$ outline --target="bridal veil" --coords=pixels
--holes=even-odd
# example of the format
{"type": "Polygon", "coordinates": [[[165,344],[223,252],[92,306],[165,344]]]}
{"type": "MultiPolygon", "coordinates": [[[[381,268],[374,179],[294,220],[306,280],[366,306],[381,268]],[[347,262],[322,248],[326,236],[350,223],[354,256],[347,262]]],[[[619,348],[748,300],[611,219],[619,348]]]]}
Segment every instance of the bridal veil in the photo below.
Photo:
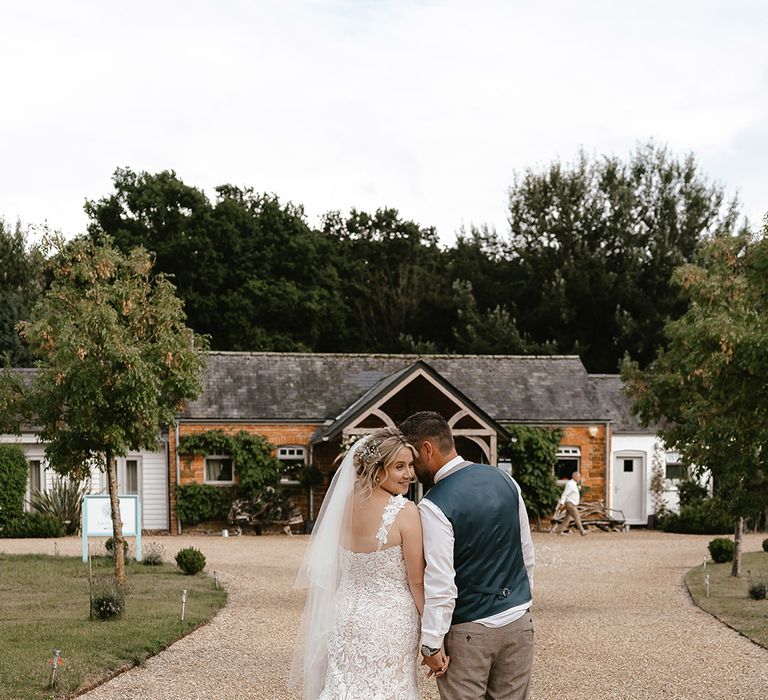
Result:
{"type": "Polygon", "coordinates": [[[355,487],[356,475],[354,455],[370,436],[365,436],[355,442],[345,455],[329,486],[313,530],[309,544],[293,588],[309,588],[302,624],[296,639],[290,677],[291,687],[302,692],[303,700],[315,700],[321,693],[325,680],[327,665],[327,641],[334,619],[337,590],[340,574],[340,549],[347,531],[351,502],[355,487]]]}

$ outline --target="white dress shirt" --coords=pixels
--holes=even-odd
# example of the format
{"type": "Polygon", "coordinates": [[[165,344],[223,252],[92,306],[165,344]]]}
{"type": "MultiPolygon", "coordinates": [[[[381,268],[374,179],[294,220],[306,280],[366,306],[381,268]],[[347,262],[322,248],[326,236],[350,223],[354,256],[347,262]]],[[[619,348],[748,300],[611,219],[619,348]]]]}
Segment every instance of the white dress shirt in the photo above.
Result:
{"type": "Polygon", "coordinates": [[[576,506],[578,506],[580,502],[580,496],[577,482],[573,479],[569,479],[566,483],[562,494],[559,500],[559,505],[564,505],[566,500],[576,506]]]}
{"type": "MultiPolygon", "coordinates": [[[[454,534],[452,525],[440,508],[427,498],[423,498],[418,505],[422,521],[424,549],[426,564],[424,576],[425,594],[424,613],[422,619],[422,644],[432,648],[440,648],[449,629],[458,593],[455,581],[454,556],[454,534]]],[[[520,529],[523,558],[531,590],[533,590],[533,572],[535,561],[534,550],[527,513],[518,484],[508,476],[518,492],[520,529]]],[[[501,627],[521,617],[531,605],[531,600],[489,617],[473,621],[489,627],[501,627]]],[[[466,460],[458,456],[446,464],[435,474],[434,481],[436,483],[451,473],[466,460]]]]}

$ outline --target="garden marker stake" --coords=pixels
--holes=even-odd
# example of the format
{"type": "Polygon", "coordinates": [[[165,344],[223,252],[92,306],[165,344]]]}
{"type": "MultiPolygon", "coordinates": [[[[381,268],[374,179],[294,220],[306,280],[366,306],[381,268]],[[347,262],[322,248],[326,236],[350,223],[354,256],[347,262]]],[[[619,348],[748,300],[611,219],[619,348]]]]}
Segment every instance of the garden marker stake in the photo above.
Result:
{"type": "Polygon", "coordinates": [[[57,556],[59,555],[59,546],[58,541],[54,541],[53,546],[54,551],[54,555],[57,556]]]}
{"type": "Polygon", "coordinates": [[[709,598],[710,596],[710,578],[709,574],[706,574],[705,579],[705,583],[706,597],[709,598]]]}
{"type": "Polygon", "coordinates": [[[183,588],[181,598],[182,603],[181,612],[181,621],[184,621],[185,617],[186,604],[187,600],[187,590],[183,588]]]}
{"type": "Polygon", "coordinates": [[[55,649],[52,650],[53,656],[49,663],[52,667],[52,673],[50,685],[52,687],[54,686],[58,669],[63,664],[63,660],[61,657],[61,650],[55,649]]]}
{"type": "Polygon", "coordinates": [[[219,588],[219,584],[218,571],[214,570],[213,574],[214,576],[215,586],[218,591],[219,588]]]}

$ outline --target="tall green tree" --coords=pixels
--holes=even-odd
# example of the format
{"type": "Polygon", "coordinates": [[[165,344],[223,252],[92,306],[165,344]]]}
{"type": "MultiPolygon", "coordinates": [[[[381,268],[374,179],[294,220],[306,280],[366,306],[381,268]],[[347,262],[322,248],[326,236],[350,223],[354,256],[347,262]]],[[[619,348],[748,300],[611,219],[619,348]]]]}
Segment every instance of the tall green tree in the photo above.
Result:
{"type": "Polygon", "coordinates": [[[44,259],[39,247],[28,244],[26,234],[19,223],[12,229],[4,220],[0,219],[0,357],[5,357],[8,362],[15,366],[31,366],[33,359],[30,351],[23,343],[16,327],[19,322],[28,319],[32,306],[42,293],[44,286],[44,259]]]}
{"type": "Polygon", "coordinates": [[[622,371],[637,414],[644,423],[661,423],[660,435],[666,444],[679,450],[685,462],[712,475],[716,497],[726,505],[736,520],[737,555],[734,559],[733,574],[738,575],[740,568],[740,546],[743,517],[754,518],[768,505],[768,236],[766,227],[762,237],[745,235],[716,237],[705,246],[698,264],[684,265],[675,272],[674,281],[685,293],[689,301],[688,310],[679,319],[669,322],[665,329],[668,345],[644,371],[635,361],[625,360],[622,371]]]}
{"type": "Polygon", "coordinates": [[[357,351],[403,352],[412,350],[426,342],[433,348],[450,346],[452,324],[455,312],[450,285],[445,269],[445,261],[435,228],[420,226],[415,222],[402,218],[396,209],[384,208],[373,213],[352,210],[347,217],[335,211],[325,215],[322,232],[332,243],[346,318],[336,348],[357,351]]]}
{"type": "Polygon", "coordinates": [[[113,178],[115,192],[85,205],[91,219],[90,232],[95,239],[105,234],[113,237],[116,245],[125,252],[140,244],[155,254],[157,269],[171,276],[184,303],[190,325],[197,331],[210,336],[213,349],[230,350],[288,350],[331,349],[336,327],[340,325],[343,309],[338,294],[338,281],[327,239],[308,227],[302,207],[281,203],[277,197],[227,185],[216,187],[216,202],[211,202],[201,190],[184,184],[171,170],[155,174],[118,169],[113,178]]]}
{"type": "Polygon", "coordinates": [[[174,424],[179,403],[200,393],[206,341],[186,327],[183,306],[166,276],[153,274],[151,256],[141,247],[123,255],[107,239],[95,243],[79,238],[68,244],[60,240],[51,241],[53,283],[32,311],[31,320],[22,324],[22,335],[40,361],[33,385],[22,389],[27,418],[34,417],[40,439],[47,443],[46,456],[58,473],[82,478],[93,463],[107,471],[116,554],[116,576],[121,588],[125,585],[122,524],[120,516],[115,458],[132,450],[156,448],[162,427],[174,424]]]}
{"type": "Polygon", "coordinates": [[[542,172],[530,170],[517,177],[509,192],[510,234],[507,253],[510,264],[509,306],[522,333],[539,342],[554,341],[559,352],[578,353],[590,372],[615,372],[623,355],[628,352],[643,365],[648,363],[663,340],[662,329],[667,320],[680,316],[686,308],[671,280],[672,271],[681,264],[695,260],[697,248],[704,239],[733,233],[737,225],[738,203],[726,200],[721,186],[709,183],[701,173],[692,155],[676,160],[665,148],[650,144],[639,146],[626,163],[615,157],[591,159],[582,152],[572,166],[555,162],[542,172]]]}

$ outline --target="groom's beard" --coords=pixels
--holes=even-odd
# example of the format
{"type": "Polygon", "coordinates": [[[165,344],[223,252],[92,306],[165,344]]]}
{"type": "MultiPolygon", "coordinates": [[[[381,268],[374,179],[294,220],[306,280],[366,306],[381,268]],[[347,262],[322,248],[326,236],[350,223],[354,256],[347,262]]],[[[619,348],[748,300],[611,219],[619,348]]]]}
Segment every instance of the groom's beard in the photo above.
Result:
{"type": "Polygon", "coordinates": [[[417,474],[418,481],[422,484],[424,492],[431,488],[434,484],[434,479],[432,474],[426,473],[424,474],[417,474]]]}

